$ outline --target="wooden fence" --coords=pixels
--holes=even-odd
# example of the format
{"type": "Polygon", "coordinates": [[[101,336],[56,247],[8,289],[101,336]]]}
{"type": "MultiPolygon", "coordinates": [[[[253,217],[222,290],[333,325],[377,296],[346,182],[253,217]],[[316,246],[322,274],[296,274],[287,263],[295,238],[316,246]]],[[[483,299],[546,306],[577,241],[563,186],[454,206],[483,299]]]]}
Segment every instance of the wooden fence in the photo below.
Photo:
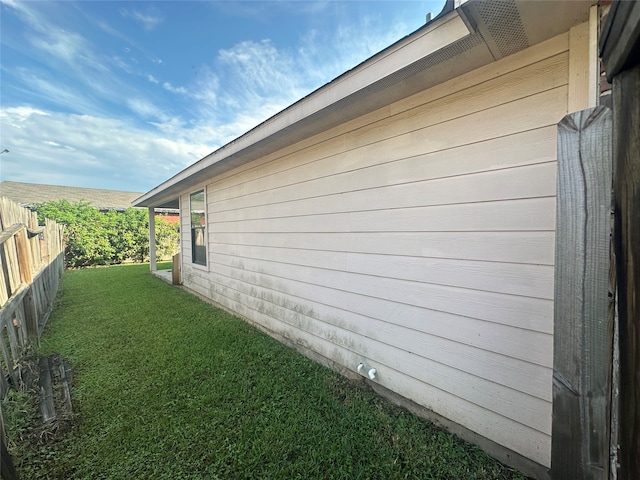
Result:
{"type": "Polygon", "coordinates": [[[611,259],[612,113],[608,108],[600,106],[567,115],[558,125],[558,172],[555,280],[553,404],[551,475],[553,479],[609,479],[612,396],[614,304],[615,283],[612,279],[615,270],[611,259]]]}
{"type": "Polygon", "coordinates": [[[640,200],[640,54],[640,2],[615,1],[612,5],[606,23],[602,29],[600,49],[608,80],[612,82],[613,110],[613,173],[615,225],[614,232],[618,310],[619,389],[617,419],[619,429],[615,444],[619,479],[640,479],[640,216],[639,212],[640,200]]]}
{"type": "MultiPolygon", "coordinates": [[[[44,226],[39,226],[36,214],[14,203],[6,198],[0,197],[0,395],[0,399],[4,398],[11,384],[18,386],[21,381],[20,363],[29,345],[38,342],[52,308],[64,267],[63,227],[48,219],[44,226]]],[[[2,413],[0,410],[0,442],[2,449],[2,473],[3,479],[11,474],[10,458],[6,453],[2,413]]]]}

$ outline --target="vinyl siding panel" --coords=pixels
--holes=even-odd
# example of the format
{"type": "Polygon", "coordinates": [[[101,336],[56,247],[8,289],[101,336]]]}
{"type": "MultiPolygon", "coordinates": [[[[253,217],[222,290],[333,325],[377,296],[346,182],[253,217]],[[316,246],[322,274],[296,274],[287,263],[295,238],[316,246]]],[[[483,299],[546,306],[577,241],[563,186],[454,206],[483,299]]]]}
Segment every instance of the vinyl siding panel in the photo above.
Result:
{"type": "MultiPolygon", "coordinates": [[[[561,86],[551,90],[449,121],[413,130],[416,124],[404,119],[407,132],[383,141],[376,141],[376,136],[372,137],[372,143],[358,146],[356,141],[363,141],[362,137],[353,141],[353,148],[331,155],[319,162],[312,162],[297,167],[295,158],[287,157],[274,164],[274,173],[230,187],[223,185],[211,185],[209,204],[246,195],[254,196],[261,192],[267,193],[284,185],[302,184],[324,176],[335,176],[344,171],[365,169],[384,162],[388,168],[376,171],[381,172],[393,168],[393,161],[438,152],[438,157],[448,158],[447,149],[484,142],[496,138],[496,128],[500,133],[499,137],[506,137],[537,128],[554,125],[549,119],[566,114],[567,86],[561,86]]],[[[538,162],[544,161],[544,156],[537,156],[532,160],[538,162]]],[[[223,202],[220,207],[214,206],[213,210],[225,210],[223,202]]],[[[332,150],[336,148],[336,142],[327,147],[332,150]]],[[[475,148],[484,149],[485,145],[474,145],[475,148]]],[[[264,172],[266,168],[262,167],[254,173],[264,172]]],[[[515,139],[506,140],[512,144],[515,139]]],[[[422,163],[430,161],[427,157],[422,163]]]]}
{"type": "MultiPolygon", "coordinates": [[[[244,270],[250,269],[261,275],[271,274],[279,278],[291,279],[311,285],[309,295],[313,295],[313,286],[323,286],[359,294],[366,297],[381,298],[440,312],[445,312],[479,319],[498,324],[514,326],[545,333],[552,333],[553,301],[522,296],[500,294],[486,291],[438,285],[384,277],[375,277],[368,275],[360,275],[342,271],[332,271],[289,264],[253,260],[237,263],[244,270]]],[[[350,310],[357,308],[357,303],[350,310]]]]}
{"type": "Polygon", "coordinates": [[[216,244],[212,246],[216,252],[211,260],[215,263],[242,262],[252,259],[356,273],[379,277],[386,277],[440,285],[460,286],[465,288],[547,299],[553,299],[553,285],[548,282],[553,273],[553,266],[512,263],[474,261],[459,259],[442,259],[418,256],[386,255],[267,247],[220,244],[216,244]]]}
{"type": "Polygon", "coordinates": [[[335,252],[370,253],[374,254],[416,256],[439,258],[468,259],[491,262],[514,263],[527,263],[547,265],[553,265],[555,236],[553,232],[502,232],[376,232],[375,236],[367,233],[344,232],[340,233],[270,233],[216,234],[214,243],[229,245],[269,246],[293,250],[305,249],[335,252]]]}
{"type": "Polygon", "coordinates": [[[567,112],[569,50],[566,34],[383,108],[212,179],[207,185],[208,265],[206,269],[189,266],[188,195],[182,197],[184,284],[290,342],[354,371],[361,360],[378,369],[378,383],[479,434],[547,467],[550,461],[556,171],[556,124],[567,112]]]}

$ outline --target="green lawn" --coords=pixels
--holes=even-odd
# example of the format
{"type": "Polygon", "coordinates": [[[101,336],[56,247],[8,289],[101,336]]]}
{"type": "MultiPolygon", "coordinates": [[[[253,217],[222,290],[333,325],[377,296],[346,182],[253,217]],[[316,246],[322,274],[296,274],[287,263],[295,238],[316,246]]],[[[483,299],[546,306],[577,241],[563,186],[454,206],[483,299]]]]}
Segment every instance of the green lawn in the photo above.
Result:
{"type": "Polygon", "coordinates": [[[35,440],[19,444],[16,460],[22,479],[348,479],[500,479],[525,478],[469,445],[376,396],[363,385],[353,383],[289,349],[239,319],[149,275],[147,264],[71,271],[65,274],[63,296],[49,322],[39,353],[59,352],[70,360],[74,369],[73,402],[79,418],[62,440],[38,446],[35,440]]]}

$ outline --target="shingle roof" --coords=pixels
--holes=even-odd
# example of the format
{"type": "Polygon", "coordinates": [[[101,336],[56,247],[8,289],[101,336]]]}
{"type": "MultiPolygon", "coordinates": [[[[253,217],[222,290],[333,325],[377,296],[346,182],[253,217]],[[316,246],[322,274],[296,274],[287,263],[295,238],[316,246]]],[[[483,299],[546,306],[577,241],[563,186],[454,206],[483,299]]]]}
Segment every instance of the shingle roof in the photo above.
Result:
{"type": "Polygon", "coordinates": [[[122,210],[131,207],[131,202],[143,194],[139,192],[135,192],[64,186],[5,181],[0,184],[0,195],[8,198],[24,206],[49,201],[67,200],[71,202],[85,201],[102,210],[122,210]]]}

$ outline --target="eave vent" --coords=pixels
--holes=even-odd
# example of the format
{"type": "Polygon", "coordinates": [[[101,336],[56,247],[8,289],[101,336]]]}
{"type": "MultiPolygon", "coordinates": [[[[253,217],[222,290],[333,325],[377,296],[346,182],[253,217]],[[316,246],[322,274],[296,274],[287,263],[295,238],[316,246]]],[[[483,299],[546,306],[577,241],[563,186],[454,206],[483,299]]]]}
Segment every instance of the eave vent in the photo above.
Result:
{"type": "Polygon", "coordinates": [[[521,19],[518,9],[514,1],[510,0],[489,0],[473,4],[490,38],[486,38],[488,44],[493,43],[502,57],[510,55],[526,48],[530,46],[521,19]]]}

